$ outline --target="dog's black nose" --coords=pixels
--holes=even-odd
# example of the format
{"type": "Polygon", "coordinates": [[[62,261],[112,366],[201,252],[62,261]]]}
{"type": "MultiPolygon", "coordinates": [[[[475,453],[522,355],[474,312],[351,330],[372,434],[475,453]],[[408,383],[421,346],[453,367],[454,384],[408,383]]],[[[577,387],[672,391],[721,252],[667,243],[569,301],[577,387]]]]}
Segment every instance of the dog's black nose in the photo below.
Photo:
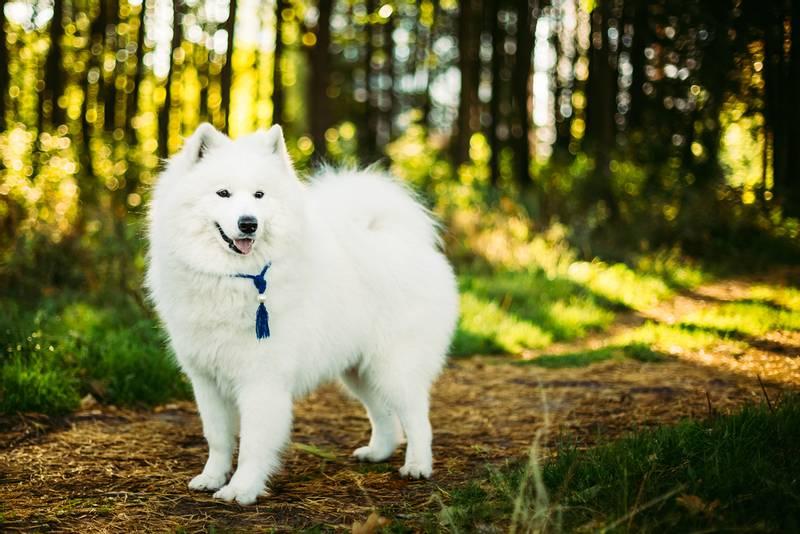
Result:
{"type": "Polygon", "coordinates": [[[246,215],[240,217],[238,221],[238,227],[243,233],[247,234],[251,234],[255,232],[258,226],[257,220],[254,216],[246,215]]]}

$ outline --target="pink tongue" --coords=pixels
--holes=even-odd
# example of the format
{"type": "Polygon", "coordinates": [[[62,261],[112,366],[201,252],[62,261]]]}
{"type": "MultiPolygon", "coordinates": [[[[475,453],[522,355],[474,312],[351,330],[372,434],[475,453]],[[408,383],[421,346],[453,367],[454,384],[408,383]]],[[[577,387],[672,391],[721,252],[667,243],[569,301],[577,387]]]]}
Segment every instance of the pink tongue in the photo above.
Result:
{"type": "Polygon", "coordinates": [[[249,239],[235,239],[234,242],[236,246],[242,254],[247,254],[251,251],[253,244],[253,240],[249,239]]]}

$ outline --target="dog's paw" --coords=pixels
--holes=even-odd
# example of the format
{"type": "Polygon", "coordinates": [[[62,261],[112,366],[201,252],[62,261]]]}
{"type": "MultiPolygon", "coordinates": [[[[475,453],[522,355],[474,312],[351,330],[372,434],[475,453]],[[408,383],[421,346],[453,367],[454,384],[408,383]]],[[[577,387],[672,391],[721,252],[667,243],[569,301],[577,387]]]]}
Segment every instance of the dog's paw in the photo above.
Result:
{"type": "Polygon", "coordinates": [[[254,504],[258,496],[262,494],[262,489],[257,487],[240,487],[234,484],[228,484],[220,489],[220,490],[214,493],[213,497],[228,502],[236,502],[241,505],[247,505],[254,504]]]}
{"type": "Polygon", "coordinates": [[[391,457],[394,451],[392,450],[381,449],[374,447],[364,446],[355,450],[351,455],[360,461],[371,462],[382,462],[391,457]]]}
{"type": "Polygon", "coordinates": [[[225,473],[217,476],[205,473],[202,473],[194,478],[188,484],[189,489],[197,491],[215,491],[224,486],[227,480],[227,474],[225,473]]]}
{"type": "Polygon", "coordinates": [[[400,475],[404,478],[420,479],[421,478],[429,479],[432,474],[432,466],[425,466],[414,463],[410,464],[405,464],[399,471],[400,475]]]}
{"type": "Polygon", "coordinates": [[[422,478],[429,479],[432,474],[432,465],[423,465],[415,463],[406,463],[399,471],[400,475],[405,478],[409,478],[418,479],[422,478]]]}

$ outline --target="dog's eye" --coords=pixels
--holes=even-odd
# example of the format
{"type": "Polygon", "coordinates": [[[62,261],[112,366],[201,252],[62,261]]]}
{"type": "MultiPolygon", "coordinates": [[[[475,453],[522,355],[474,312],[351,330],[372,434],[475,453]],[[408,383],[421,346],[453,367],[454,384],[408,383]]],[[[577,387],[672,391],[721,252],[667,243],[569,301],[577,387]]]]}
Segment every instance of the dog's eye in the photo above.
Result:
{"type": "Polygon", "coordinates": [[[217,195],[222,198],[229,198],[231,195],[229,190],[225,189],[221,189],[216,192],[217,195]]]}
{"type": "Polygon", "coordinates": [[[261,199],[264,195],[265,194],[261,191],[257,191],[254,193],[254,197],[257,199],[261,199]]]}

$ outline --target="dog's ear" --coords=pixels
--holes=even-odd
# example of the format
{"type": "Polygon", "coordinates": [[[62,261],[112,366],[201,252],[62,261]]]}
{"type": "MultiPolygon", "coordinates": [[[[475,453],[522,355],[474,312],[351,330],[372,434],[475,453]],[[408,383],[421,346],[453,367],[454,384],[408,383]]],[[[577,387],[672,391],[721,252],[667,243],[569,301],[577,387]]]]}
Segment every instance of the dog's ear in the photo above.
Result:
{"type": "Polygon", "coordinates": [[[201,123],[192,135],[185,141],[184,145],[179,154],[180,157],[190,166],[195,164],[204,158],[210,151],[231,141],[226,135],[218,131],[215,127],[208,123],[201,123]]]}
{"type": "Polygon", "coordinates": [[[260,145],[269,153],[277,155],[286,166],[287,171],[293,174],[293,163],[289,154],[281,126],[275,123],[270,129],[265,131],[261,130],[255,134],[260,145]]]}

